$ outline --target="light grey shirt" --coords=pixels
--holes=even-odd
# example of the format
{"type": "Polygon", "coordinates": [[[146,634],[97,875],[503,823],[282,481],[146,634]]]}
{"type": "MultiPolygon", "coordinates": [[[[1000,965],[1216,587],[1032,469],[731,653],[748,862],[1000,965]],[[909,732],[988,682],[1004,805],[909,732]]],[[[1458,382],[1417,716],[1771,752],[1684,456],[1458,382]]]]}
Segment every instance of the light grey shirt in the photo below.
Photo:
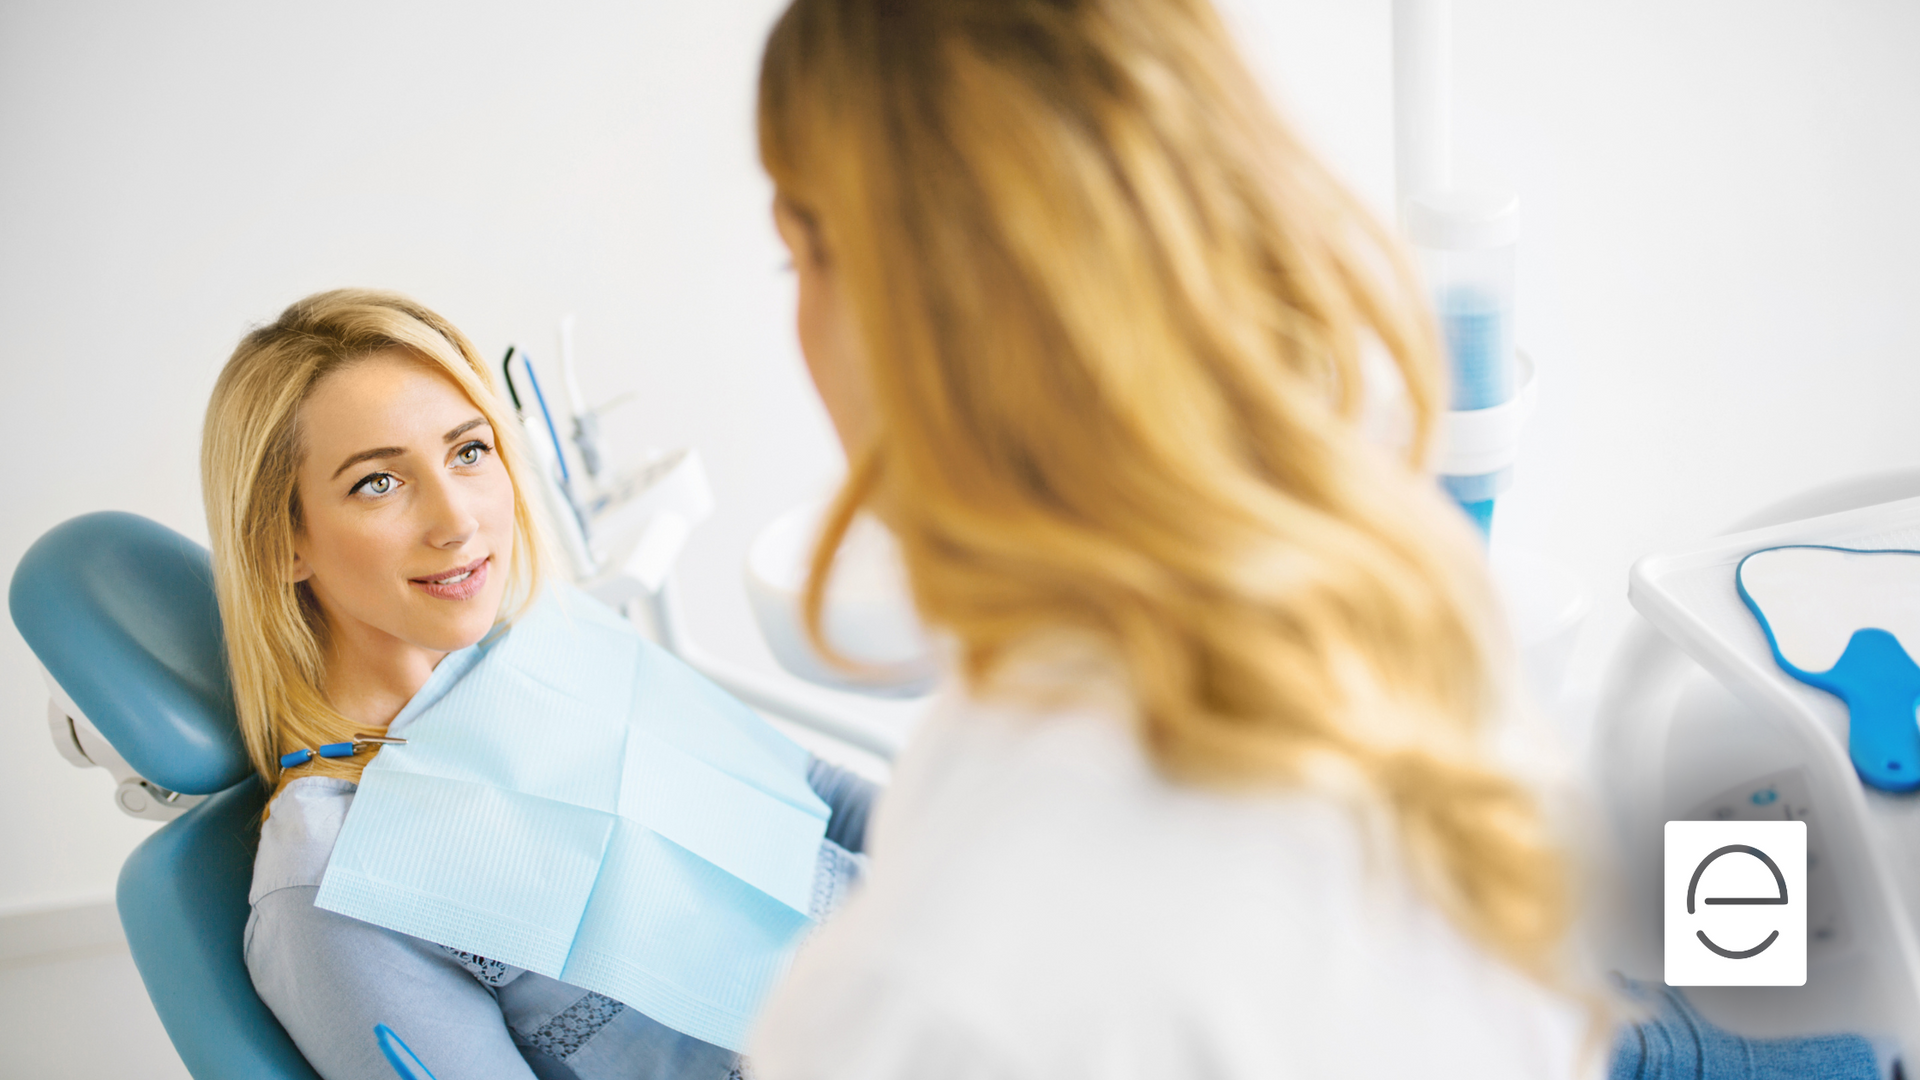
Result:
{"type": "MultiPolygon", "coordinates": [[[[293,779],[272,799],[257,850],[243,950],[256,989],[307,1059],[326,1080],[391,1080],[394,1074],[381,1055],[372,1028],[381,1022],[393,1028],[435,1075],[490,1080],[715,1080],[742,1075],[743,1065],[734,1053],[674,1031],[615,1000],[524,969],[402,934],[320,909],[313,902],[358,786],[344,779],[310,776],[293,779]]],[[[873,788],[817,760],[808,780],[835,809],[833,834],[858,845],[873,788]],[[847,822],[860,826],[849,836],[847,822]]],[[[859,878],[865,859],[826,839],[817,868],[812,908],[816,920],[837,909],[859,878]]]]}

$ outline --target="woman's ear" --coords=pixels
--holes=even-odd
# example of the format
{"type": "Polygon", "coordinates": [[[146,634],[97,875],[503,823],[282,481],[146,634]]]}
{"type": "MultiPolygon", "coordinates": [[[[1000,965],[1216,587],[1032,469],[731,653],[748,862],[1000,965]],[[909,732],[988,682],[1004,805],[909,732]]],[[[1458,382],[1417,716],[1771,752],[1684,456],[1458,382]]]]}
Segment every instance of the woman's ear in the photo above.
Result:
{"type": "Polygon", "coordinates": [[[774,214],[777,230],[787,245],[796,264],[804,261],[815,268],[825,266],[826,256],[817,216],[782,193],[776,195],[774,202],[774,214]]]}
{"type": "Polygon", "coordinates": [[[312,572],[311,568],[297,550],[293,552],[289,565],[286,580],[290,583],[298,583],[310,579],[312,572]]]}

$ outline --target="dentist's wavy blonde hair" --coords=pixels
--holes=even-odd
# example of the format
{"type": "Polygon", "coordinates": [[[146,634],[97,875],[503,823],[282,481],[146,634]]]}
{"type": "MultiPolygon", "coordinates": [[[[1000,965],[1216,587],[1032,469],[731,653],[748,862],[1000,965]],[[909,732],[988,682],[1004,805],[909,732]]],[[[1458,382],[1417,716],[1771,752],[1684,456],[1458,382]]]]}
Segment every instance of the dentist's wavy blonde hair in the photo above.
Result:
{"type": "MultiPolygon", "coordinates": [[[[290,749],[346,740],[356,729],[329,704],[323,692],[326,622],[307,583],[290,580],[295,538],[302,526],[296,478],[302,455],[300,408],[323,379],[376,353],[399,349],[455,382],[494,430],[495,448],[515,495],[514,545],[501,613],[509,620],[537,591],[543,567],[542,542],[511,414],[503,408],[487,365],[464,335],[443,317],[401,295],[373,290],[343,289],[308,296],[241,340],[216,382],[204,421],[201,470],[217,592],[240,728],[253,765],[270,787],[280,780],[279,756],[290,749]]],[[[315,758],[300,774],[356,775],[365,755],[351,762],[315,758]]]]}
{"type": "Polygon", "coordinates": [[[1388,810],[1406,859],[1431,896],[1465,930],[1519,968],[1550,979],[1570,927],[1569,865],[1532,792],[1496,763],[1486,738],[1512,670],[1477,541],[1422,468],[1444,395],[1436,334],[1406,260],[1393,239],[1278,120],[1206,0],[796,0],[772,30],[762,62],[758,116],[761,157],[783,200],[809,228],[852,305],[875,411],[872,445],[850,448],[850,472],[816,553],[807,602],[817,638],[822,590],[851,517],[870,507],[898,536],[920,612],[959,642],[969,683],[987,693],[1008,691],[1009,660],[1034,642],[1066,635],[1093,640],[1124,674],[1145,749],[1170,777],[1207,785],[1333,785],[1388,810]],[[1379,450],[1363,433],[1362,349],[1372,341],[1393,360],[1411,407],[1411,452],[1379,450]]]}

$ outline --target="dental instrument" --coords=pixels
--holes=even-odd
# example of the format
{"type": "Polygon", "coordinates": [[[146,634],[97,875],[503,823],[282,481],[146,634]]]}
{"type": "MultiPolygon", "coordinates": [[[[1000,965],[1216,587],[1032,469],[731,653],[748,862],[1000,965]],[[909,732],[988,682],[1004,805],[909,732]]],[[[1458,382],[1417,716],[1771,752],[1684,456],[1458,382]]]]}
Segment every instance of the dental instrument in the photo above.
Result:
{"type": "MultiPolygon", "coordinates": [[[[558,430],[530,358],[524,351],[510,345],[507,356],[502,366],[509,366],[517,359],[531,391],[538,411],[538,416],[553,452],[551,460],[557,468],[562,486],[570,485],[572,478],[558,430]]],[[[509,375],[509,385],[513,384],[509,375]]]]}
{"type": "Polygon", "coordinates": [[[516,346],[509,346],[501,363],[504,380],[525,436],[528,453],[538,465],[540,497],[553,532],[559,537],[576,581],[594,573],[596,562],[588,548],[586,516],[574,486],[561,439],[535,374],[530,357],[516,346]]]}
{"type": "Polygon", "coordinates": [[[560,443],[557,426],[554,422],[545,397],[530,359],[523,354],[523,367],[536,400],[542,422],[545,426],[555,452],[554,460],[558,465],[562,482],[570,482],[571,478],[564,451],[560,443]]]}
{"type": "MultiPolygon", "coordinates": [[[[511,346],[501,366],[534,457],[541,463],[542,492],[550,523],[568,552],[574,579],[609,605],[620,606],[633,597],[612,595],[626,588],[611,581],[622,577],[647,592],[658,590],[694,527],[712,512],[712,500],[698,455],[685,450],[652,453],[630,468],[610,472],[598,457],[597,420],[587,444],[580,448],[583,455],[591,448],[597,459],[584,475],[573,473],[567,464],[565,446],[529,354],[511,346]],[[606,581],[613,594],[595,588],[606,581]]],[[[577,387],[571,387],[575,410],[580,409],[577,387]]],[[[580,412],[574,416],[578,434],[580,412]]]]}

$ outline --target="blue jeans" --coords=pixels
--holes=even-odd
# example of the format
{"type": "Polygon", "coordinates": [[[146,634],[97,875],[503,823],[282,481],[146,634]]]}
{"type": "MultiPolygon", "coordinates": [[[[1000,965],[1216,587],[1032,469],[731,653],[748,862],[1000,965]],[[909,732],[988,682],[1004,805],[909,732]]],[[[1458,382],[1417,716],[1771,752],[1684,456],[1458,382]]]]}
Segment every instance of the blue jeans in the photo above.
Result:
{"type": "Polygon", "coordinates": [[[1702,1018],[1676,988],[1628,982],[1628,994],[1646,1003],[1658,1003],[1658,1014],[1648,1021],[1623,1027],[1616,1035],[1609,1080],[1879,1080],[1881,1073],[1876,1054],[1866,1039],[1852,1034],[1773,1039],[1748,1039],[1723,1030],[1702,1018]]]}

